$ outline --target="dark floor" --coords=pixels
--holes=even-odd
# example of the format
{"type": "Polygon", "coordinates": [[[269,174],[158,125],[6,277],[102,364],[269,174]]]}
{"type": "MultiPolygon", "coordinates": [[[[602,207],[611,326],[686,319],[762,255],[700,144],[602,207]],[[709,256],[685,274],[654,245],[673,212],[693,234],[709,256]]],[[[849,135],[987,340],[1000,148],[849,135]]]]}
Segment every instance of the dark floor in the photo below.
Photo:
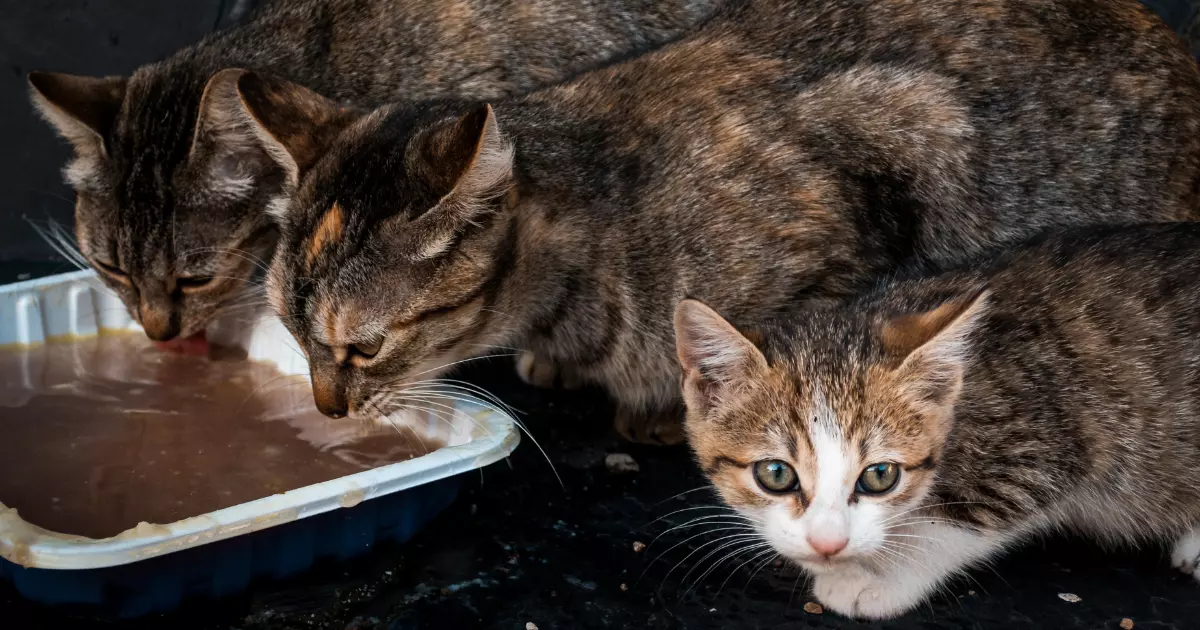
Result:
{"type": "Polygon", "coordinates": [[[497,463],[471,479],[461,499],[407,546],[381,547],[366,559],[342,565],[328,565],[290,583],[261,585],[244,598],[194,604],[176,614],[123,623],[68,616],[24,603],[6,586],[0,586],[0,628],[91,627],[253,629],[317,628],[408,629],[525,628],[530,621],[540,628],[923,628],[1118,628],[1122,618],[1133,619],[1136,628],[1200,628],[1200,584],[1170,568],[1163,548],[1109,553],[1083,543],[1060,540],[1039,541],[985,569],[973,571],[924,609],[891,623],[857,624],[830,613],[815,615],[802,610],[810,598],[794,570],[770,565],[759,568],[751,553],[714,563],[725,551],[701,562],[721,532],[688,540],[702,529],[666,530],[704,510],[678,511],[716,504],[685,450],[627,446],[617,442],[607,427],[608,404],[596,394],[535,391],[520,385],[504,360],[474,371],[469,375],[529,414],[527,420],[566,484],[560,488],[546,460],[527,439],[508,464],[497,463]],[[606,452],[629,452],[641,466],[640,473],[609,474],[602,461],[606,452]],[[641,554],[634,551],[635,541],[649,543],[662,536],[641,554]],[[1058,595],[1074,593],[1082,600],[1071,604],[1058,595]]]}

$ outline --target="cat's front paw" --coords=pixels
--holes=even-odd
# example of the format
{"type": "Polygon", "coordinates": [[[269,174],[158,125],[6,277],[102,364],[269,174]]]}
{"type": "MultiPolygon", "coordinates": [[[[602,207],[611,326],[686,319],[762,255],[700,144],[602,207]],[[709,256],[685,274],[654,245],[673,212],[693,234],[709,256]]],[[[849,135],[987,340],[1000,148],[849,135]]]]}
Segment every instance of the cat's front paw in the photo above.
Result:
{"type": "Polygon", "coordinates": [[[1183,535],[1176,543],[1172,555],[1172,565],[1179,570],[1192,576],[1200,581],[1200,526],[1183,535]]]}
{"type": "Polygon", "coordinates": [[[826,608],[845,616],[857,619],[889,619],[900,615],[910,610],[920,603],[926,589],[913,589],[913,583],[921,579],[915,576],[899,582],[856,568],[848,568],[842,571],[818,574],[813,581],[814,596],[826,608]]]}
{"type": "Polygon", "coordinates": [[[682,411],[676,407],[650,412],[642,412],[619,405],[614,421],[614,427],[618,434],[629,442],[658,445],[673,445],[682,443],[685,439],[682,411]]]}
{"type": "Polygon", "coordinates": [[[516,369],[519,377],[526,383],[533,386],[543,388],[552,388],[556,385],[569,390],[578,389],[582,383],[572,370],[551,360],[542,358],[530,351],[522,351],[516,358],[516,369]]]}

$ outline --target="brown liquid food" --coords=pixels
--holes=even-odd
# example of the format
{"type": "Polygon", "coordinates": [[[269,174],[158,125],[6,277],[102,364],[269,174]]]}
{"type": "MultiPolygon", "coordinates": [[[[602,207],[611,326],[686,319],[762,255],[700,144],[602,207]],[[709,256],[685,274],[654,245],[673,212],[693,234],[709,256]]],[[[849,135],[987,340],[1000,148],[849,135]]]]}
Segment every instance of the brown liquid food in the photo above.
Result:
{"type": "Polygon", "coordinates": [[[32,348],[0,350],[0,503],[16,509],[23,520],[55,532],[99,538],[115,535],[142,522],[164,524],[431,452],[445,444],[443,437],[408,427],[370,426],[356,420],[332,420],[315,411],[307,382],[281,373],[271,365],[234,358],[211,359],[157,351],[142,335],[109,335],[67,343],[55,343],[32,348]]]}

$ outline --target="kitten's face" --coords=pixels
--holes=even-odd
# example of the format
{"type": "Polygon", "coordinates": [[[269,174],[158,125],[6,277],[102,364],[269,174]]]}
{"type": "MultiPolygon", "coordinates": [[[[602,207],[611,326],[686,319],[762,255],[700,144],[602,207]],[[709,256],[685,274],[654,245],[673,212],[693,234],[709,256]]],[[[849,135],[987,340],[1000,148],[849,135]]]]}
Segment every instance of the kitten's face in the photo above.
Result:
{"type": "Polygon", "coordinates": [[[947,328],[966,312],[961,305],[925,322],[912,318],[878,322],[858,317],[838,322],[830,311],[806,314],[806,327],[789,330],[781,341],[773,343],[770,362],[757,347],[708,307],[689,301],[679,305],[676,324],[688,412],[688,439],[702,467],[727,503],[753,520],[758,531],[780,554],[816,573],[845,563],[886,564],[889,554],[904,553],[906,526],[912,523],[932,486],[961,381],[958,331],[947,328]]]}
{"type": "MultiPolygon", "coordinates": [[[[511,152],[500,138],[490,107],[475,108],[465,115],[438,109],[415,116],[385,109],[343,125],[337,138],[307,159],[297,151],[315,143],[271,120],[278,99],[249,100],[277,153],[291,157],[300,176],[296,194],[273,207],[282,235],[268,278],[268,293],[273,306],[308,356],[316,406],[328,415],[366,417],[390,412],[406,404],[419,406],[428,382],[461,360],[486,353],[505,326],[502,316],[490,308],[502,276],[512,265],[513,235],[503,200],[511,171],[511,152]]],[[[312,126],[304,134],[321,132],[312,126]]]]}
{"type": "Polygon", "coordinates": [[[276,231],[262,209],[280,187],[280,179],[261,156],[225,142],[212,124],[222,90],[227,98],[228,86],[214,79],[200,98],[206,77],[190,77],[151,67],[128,78],[97,79],[41,73],[30,75],[35,104],[75,147],[75,157],[64,172],[77,192],[75,237],[81,253],[123,302],[151,339],[164,341],[200,332],[222,310],[244,295],[247,281],[272,251],[276,231]]]}

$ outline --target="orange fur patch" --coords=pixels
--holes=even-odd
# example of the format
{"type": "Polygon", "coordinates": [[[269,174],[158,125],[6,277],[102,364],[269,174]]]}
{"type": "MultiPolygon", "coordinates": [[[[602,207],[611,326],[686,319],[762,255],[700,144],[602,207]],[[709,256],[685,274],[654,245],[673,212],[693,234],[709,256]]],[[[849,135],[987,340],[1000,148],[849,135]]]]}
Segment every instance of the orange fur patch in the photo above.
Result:
{"type": "Polygon", "coordinates": [[[344,216],[340,206],[335,202],[322,218],[310,239],[307,251],[306,263],[310,267],[322,250],[330,244],[340,241],[343,235],[344,216]]]}

